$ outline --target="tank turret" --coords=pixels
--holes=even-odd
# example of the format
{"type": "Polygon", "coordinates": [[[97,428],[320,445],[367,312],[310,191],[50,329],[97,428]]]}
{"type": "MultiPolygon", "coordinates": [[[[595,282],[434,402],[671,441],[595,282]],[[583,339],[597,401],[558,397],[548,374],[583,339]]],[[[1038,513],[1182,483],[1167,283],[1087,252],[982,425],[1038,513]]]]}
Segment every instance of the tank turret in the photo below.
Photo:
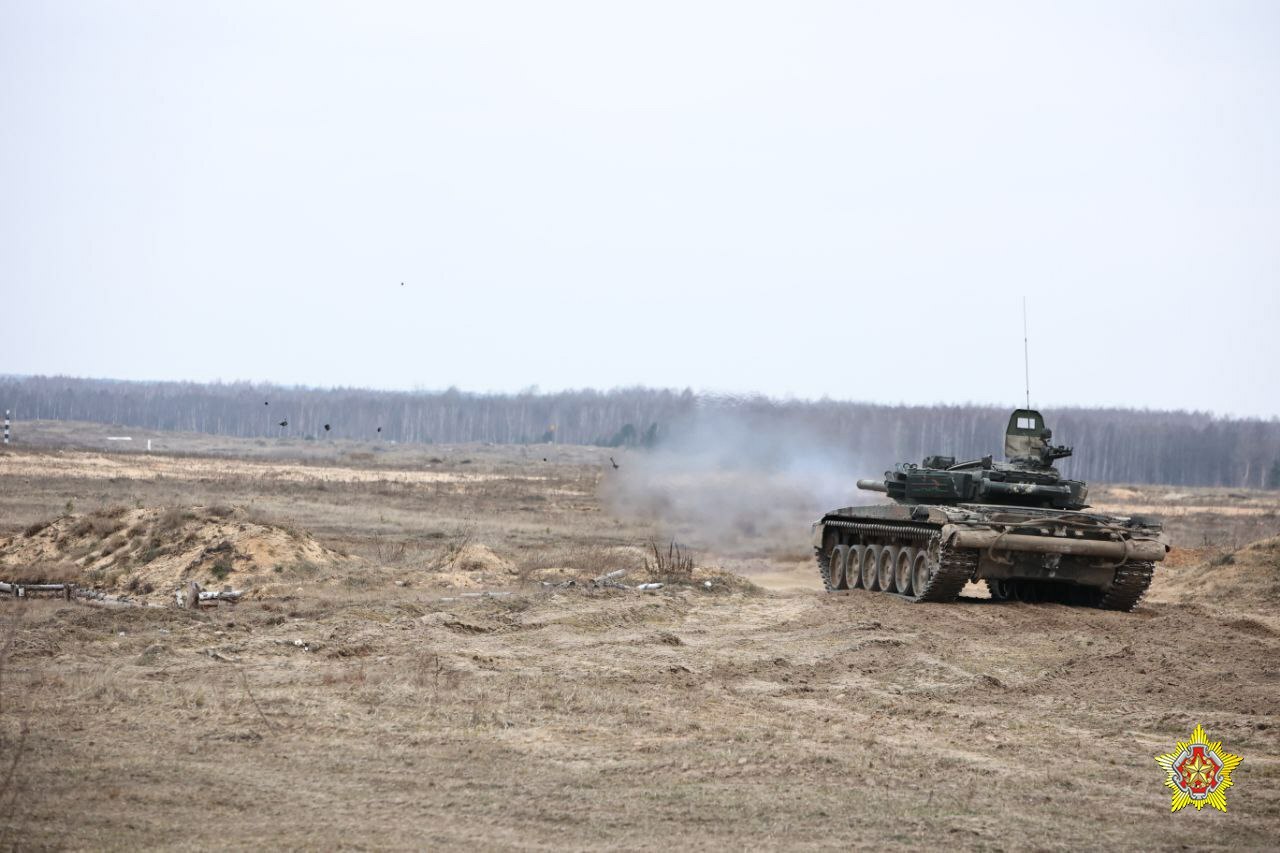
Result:
{"type": "Polygon", "coordinates": [[[951,505],[965,503],[1037,507],[1072,510],[1086,509],[1087,487],[1083,481],[1064,479],[1053,462],[1073,455],[1070,447],[1050,445],[1052,435],[1040,413],[1029,409],[1017,409],[1010,418],[1005,438],[1005,462],[995,462],[991,456],[957,463],[954,457],[938,455],[926,456],[921,465],[903,462],[886,472],[883,481],[857,481],[858,488],[884,493],[902,504],[936,504],[951,505]]]}

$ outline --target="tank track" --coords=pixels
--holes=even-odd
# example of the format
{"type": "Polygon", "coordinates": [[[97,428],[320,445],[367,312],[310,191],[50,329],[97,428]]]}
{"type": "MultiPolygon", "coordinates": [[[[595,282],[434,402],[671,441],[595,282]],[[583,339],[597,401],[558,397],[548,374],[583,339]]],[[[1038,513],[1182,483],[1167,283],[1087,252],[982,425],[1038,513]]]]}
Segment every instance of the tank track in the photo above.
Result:
{"type": "MultiPolygon", "coordinates": [[[[914,597],[917,602],[953,602],[978,568],[979,552],[969,549],[960,549],[940,548],[938,565],[923,592],[914,597]]],[[[935,536],[931,542],[931,549],[935,542],[939,542],[941,536],[935,536]]]]}
{"type": "Polygon", "coordinates": [[[834,591],[830,575],[830,553],[820,548],[815,548],[815,553],[821,577],[826,591],[830,592],[834,591]]]}
{"type": "Polygon", "coordinates": [[[1101,609],[1126,611],[1131,611],[1138,603],[1149,587],[1153,576],[1154,566],[1153,562],[1135,561],[1126,563],[1117,568],[1114,581],[1103,594],[1098,605],[1101,609]]]}
{"type": "MultiPolygon", "coordinates": [[[[928,539],[928,544],[924,546],[929,552],[938,554],[937,566],[924,590],[913,596],[900,596],[916,602],[932,602],[937,603],[954,601],[978,568],[979,551],[968,549],[952,549],[941,546],[941,534],[924,528],[900,527],[890,525],[850,523],[846,522],[840,526],[854,528],[863,533],[879,534],[917,539],[928,539]]],[[[815,557],[826,592],[835,591],[831,581],[830,549],[815,548],[815,557]]]]}
{"type": "Polygon", "coordinates": [[[986,580],[993,599],[1054,603],[1128,612],[1133,610],[1147,590],[1152,580],[1154,563],[1134,560],[1117,568],[1112,582],[1105,590],[1068,584],[1021,579],[1000,581],[986,580]]]}
{"type": "MultiPolygon", "coordinates": [[[[1133,610],[1148,589],[1153,576],[1154,562],[1132,561],[1118,567],[1110,584],[1104,590],[1071,584],[1018,578],[995,582],[987,580],[993,599],[1054,603],[1128,612],[1133,610]]],[[[938,555],[935,567],[924,590],[905,597],[917,602],[953,602],[977,571],[981,552],[973,549],[953,549],[942,545],[940,532],[920,526],[854,522],[831,522],[832,527],[851,529],[874,540],[883,537],[920,541],[929,553],[938,555]]],[[[834,591],[831,575],[831,552],[829,548],[816,548],[815,555],[825,591],[834,591]]]]}

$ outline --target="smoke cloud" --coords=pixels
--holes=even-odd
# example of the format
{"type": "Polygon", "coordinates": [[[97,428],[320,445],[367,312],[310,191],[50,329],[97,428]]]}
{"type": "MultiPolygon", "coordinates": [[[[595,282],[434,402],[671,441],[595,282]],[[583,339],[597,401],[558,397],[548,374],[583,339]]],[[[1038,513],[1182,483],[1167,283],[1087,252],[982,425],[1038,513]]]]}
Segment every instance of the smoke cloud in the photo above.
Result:
{"type": "Polygon", "coordinates": [[[808,558],[810,554],[810,524],[831,508],[874,502],[877,496],[856,490],[857,477],[875,476],[887,466],[862,460],[844,443],[815,429],[763,415],[743,412],[702,411],[673,428],[670,434],[656,450],[629,454],[616,476],[608,479],[602,497],[615,513],[647,518],[680,543],[732,557],[808,558]]]}

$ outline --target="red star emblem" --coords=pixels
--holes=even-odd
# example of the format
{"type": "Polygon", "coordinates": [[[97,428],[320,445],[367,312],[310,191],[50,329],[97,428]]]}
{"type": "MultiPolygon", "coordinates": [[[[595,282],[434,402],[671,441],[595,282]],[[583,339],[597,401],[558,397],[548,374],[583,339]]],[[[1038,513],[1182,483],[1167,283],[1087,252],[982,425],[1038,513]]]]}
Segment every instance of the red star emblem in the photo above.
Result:
{"type": "Polygon", "coordinates": [[[1176,766],[1178,773],[1178,786],[1187,792],[1196,795],[1202,795],[1213,792],[1219,784],[1219,773],[1221,765],[1211,752],[1207,752],[1201,745],[1195,745],[1176,766]]]}

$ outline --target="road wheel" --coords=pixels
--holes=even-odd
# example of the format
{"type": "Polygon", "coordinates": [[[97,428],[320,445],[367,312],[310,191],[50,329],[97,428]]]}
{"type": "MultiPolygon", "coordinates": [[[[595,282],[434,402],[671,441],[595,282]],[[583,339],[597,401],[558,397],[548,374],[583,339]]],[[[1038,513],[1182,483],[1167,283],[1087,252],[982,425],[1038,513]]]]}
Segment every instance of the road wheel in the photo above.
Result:
{"type": "Polygon", "coordinates": [[[877,565],[878,589],[885,592],[893,592],[895,588],[894,571],[900,546],[889,545],[882,548],[878,556],[877,565]]]}
{"type": "Polygon", "coordinates": [[[861,563],[861,575],[862,587],[870,592],[877,589],[877,568],[882,546],[875,544],[869,544],[864,547],[861,563]]]}
{"type": "Polygon", "coordinates": [[[912,590],[914,595],[918,597],[924,593],[932,574],[932,567],[927,549],[916,549],[912,567],[912,590]]]}
{"type": "Polygon", "coordinates": [[[850,547],[845,569],[845,577],[847,588],[852,589],[860,588],[864,585],[862,579],[863,573],[863,563],[867,557],[868,551],[867,546],[861,545],[854,545],[850,547]]]}
{"type": "Polygon", "coordinates": [[[913,595],[912,574],[913,563],[918,549],[912,546],[904,546],[899,551],[896,558],[895,571],[895,586],[898,593],[908,596],[913,595]]]}
{"type": "Polygon", "coordinates": [[[822,585],[827,588],[827,592],[832,592],[832,590],[839,589],[845,574],[845,552],[849,551],[849,547],[839,545],[831,546],[831,550],[827,554],[827,566],[822,575],[822,585]]]}
{"type": "Polygon", "coordinates": [[[849,550],[848,546],[842,544],[834,546],[831,553],[826,586],[828,591],[845,589],[845,576],[846,566],[849,550]]]}

